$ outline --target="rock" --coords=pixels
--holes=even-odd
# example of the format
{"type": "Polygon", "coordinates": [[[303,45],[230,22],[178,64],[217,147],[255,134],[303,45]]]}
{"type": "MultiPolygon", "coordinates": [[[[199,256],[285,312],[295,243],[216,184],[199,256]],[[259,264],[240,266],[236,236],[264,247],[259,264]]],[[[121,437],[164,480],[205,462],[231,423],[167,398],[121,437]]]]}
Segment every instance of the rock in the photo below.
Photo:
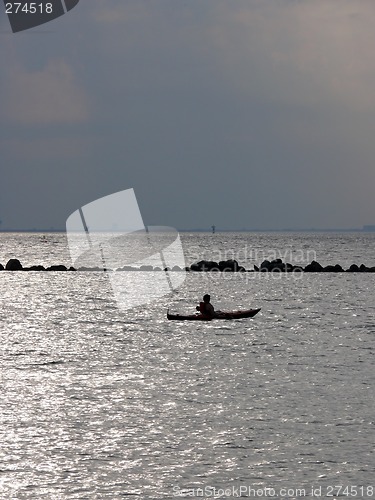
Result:
{"type": "Polygon", "coordinates": [[[359,268],[360,272],[368,272],[369,270],[369,268],[363,264],[361,264],[359,268]]]}
{"type": "Polygon", "coordinates": [[[271,272],[284,272],[285,270],[285,264],[281,263],[282,264],[277,264],[271,265],[271,266],[269,270],[271,272]]]}
{"type": "Polygon", "coordinates": [[[218,263],[214,261],[207,261],[205,260],[192,264],[188,270],[200,272],[207,271],[213,271],[218,272],[216,271],[229,272],[245,272],[246,270],[244,267],[240,266],[236,260],[229,259],[231,260],[221,261],[218,263]]]}
{"type": "Polygon", "coordinates": [[[70,271],[87,271],[104,272],[111,271],[111,269],[96,267],[88,267],[82,266],[77,269],[73,267],[71,267],[68,269],[64,269],[62,268],[66,266],[50,266],[52,267],[45,269],[48,271],[65,271],[63,270],[70,271]],[[60,269],[55,269],[57,267],[60,269]]]}
{"type": "Polygon", "coordinates": [[[286,271],[286,266],[282,261],[281,259],[277,259],[270,262],[269,271],[284,272],[286,271]]]}
{"type": "Polygon", "coordinates": [[[254,271],[259,272],[259,270],[260,270],[258,266],[254,265],[254,271]]]}
{"type": "Polygon", "coordinates": [[[230,259],[228,260],[219,262],[219,267],[220,271],[229,272],[238,272],[240,267],[237,261],[232,259],[230,259]]]}
{"type": "Polygon", "coordinates": [[[191,271],[195,271],[197,272],[201,271],[201,270],[200,266],[196,263],[195,263],[191,265],[190,268],[191,271]]]}
{"type": "Polygon", "coordinates": [[[335,272],[335,269],[333,265],[327,265],[329,266],[325,266],[323,269],[324,272],[335,272]]]}
{"type": "Polygon", "coordinates": [[[302,266],[293,266],[292,272],[303,272],[304,270],[302,266]]]}
{"type": "Polygon", "coordinates": [[[259,270],[265,272],[267,271],[272,272],[291,272],[294,270],[294,266],[292,264],[288,263],[283,263],[281,259],[276,259],[272,261],[271,262],[267,260],[263,261],[260,266],[260,269],[255,266],[254,265],[255,270],[259,270]]]}
{"type": "Polygon", "coordinates": [[[317,262],[312,260],[311,264],[309,264],[305,267],[304,271],[307,272],[321,272],[325,269],[317,262]]]}
{"type": "Polygon", "coordinates": [[[0,271],[4,270],[4,267],[1,263],[0,266],[0,271]]]}
{"type": "Polygon", "coordinates": [[[54,265],[47,268],[46,271],[67,271],[67,267],[64,265],[54,265]]]}
{"type": "Polygon", "coordinates": [[[329,265],[323,268],[323,271],[326,272],[344,272],[343,268],[338,264],[334,265],[329,265]]]}
{"type": "Polygon", "coordinates": [[[349,272],[358,272],[360,271],[359,267],[355,264],[352,264],[348,270],[346,271],[349,272]]]}
{"type": "Polygon", "coordinates": [[[23,268],[24,271],[45,271],[45,270],[44,266],[40,265],[35,265],[33,266],[32,266],[28,268],[23,268]]]}
{"type": "Polygon", "coordinates": [[[202,271],[219,271],[219,265],[217,262],[213,261],[204,261],[204,268],[202,268],[202,271]]]}
{"type": "Polygon", "coordinates": [[[261,263],[260,267],[260,271],[262,272],[267,271],[269,271],[271,266],[271,262],[267,260],[265,260],[261,263]]]}
{"type": "Polygon", "coordinates": [[[23,269],[22,265],[18,259],[10,259],[7,263],[5,269],[11,271],[18,271],[23,269]]]}
{"type": "Polygon", "coordinates": [[[215,270],[215,271],[219,270],[219,264],[216,262],[212,261],[208,261],[202,260],[197,263],[193,264],[190,266],[190,270],[195,271],[201,272],[206,271],[211,271],[215,270]]]}

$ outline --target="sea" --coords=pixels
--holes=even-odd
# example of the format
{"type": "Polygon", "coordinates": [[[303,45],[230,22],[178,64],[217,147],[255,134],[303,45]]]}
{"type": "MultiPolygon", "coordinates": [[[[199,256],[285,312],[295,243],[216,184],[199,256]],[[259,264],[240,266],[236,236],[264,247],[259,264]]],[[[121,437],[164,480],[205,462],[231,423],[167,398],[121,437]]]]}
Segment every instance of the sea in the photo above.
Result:
{"type": "MultiPolygon", "coordinates": [[[[80,499],[266,498],[295,500],[303,498],[375,499],[375,273],[187,273],[182,285],[153,301],[126,309],[119,308],[107,272],[0,272],[1,377],[0,424],[0,499],[80,499]],[[214,308],[224,310],[262,308],[255,318],[229,321],[193,322],[167,321],[166,311],[191,315],[204,294],[209,292],[214,308]]],[[[234,258],[249,271],[268,257],[303,265],[315,259],[323,265],[340,264],[345,270],[352,264],[375,266],[375,233],[301,232],[180,233],[186,266],[203,259],[219,261],[234,258]]],[[[0,233],[0,261],[4,266],[10,258],[18,258],[24,266],[72,265],[65,233],[4,233],[0,233]]]]}

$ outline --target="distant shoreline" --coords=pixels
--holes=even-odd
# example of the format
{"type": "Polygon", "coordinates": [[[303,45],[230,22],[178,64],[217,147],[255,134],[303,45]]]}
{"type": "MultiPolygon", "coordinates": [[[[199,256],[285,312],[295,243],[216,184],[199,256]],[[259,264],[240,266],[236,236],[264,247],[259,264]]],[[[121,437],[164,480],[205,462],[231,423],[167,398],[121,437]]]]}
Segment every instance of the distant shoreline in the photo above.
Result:
{"type": "Polygon", "coordinates": [[[0,233],[57,233],[66,232],[66,230],[64,229],[0,229],[0,233]]]}
{"type": "MultiPolygon", "coordinates": [[[[240,229],[217,229],[214,234],[231,232],[236,233],[249,233],[260,232],[264,233],[271,232],[291,232],[296,233],[300,232],[311,233],[317,233],[321,232],[330,233],[328,232],[337,233],[347,233],[351,232],[360,233],[375,233],[375,226],[372,228],[336,228],[284,228],[280,229],[274,228],[262,228],[240,229]]],[[[0,229],[0,233],[65,233],[66,229],[0,229]]],[[[191,229],[180,229],[176,229],[181,233],[208,233],[213,234],[211,230],[206,228],[202,229],[197,228],[191,229]]]]}
{"type": "MultiPolygon", "coordinates": [[[[255,228],[251,229],[217,229],[214,234],[218,233],[229,232],[287,232],[308,232],[312,233],[317,232],[353,232],[368,233],[375,232],[375,229],[351,228],[346,229],[340,228],[330,228],[326,229],[320,228],[284,228],[280,229],[272,228],[255,228]]],[[[179,232],[201,232],[212,233],[212,231],[205,229],[178,229],[179,232]]]]}

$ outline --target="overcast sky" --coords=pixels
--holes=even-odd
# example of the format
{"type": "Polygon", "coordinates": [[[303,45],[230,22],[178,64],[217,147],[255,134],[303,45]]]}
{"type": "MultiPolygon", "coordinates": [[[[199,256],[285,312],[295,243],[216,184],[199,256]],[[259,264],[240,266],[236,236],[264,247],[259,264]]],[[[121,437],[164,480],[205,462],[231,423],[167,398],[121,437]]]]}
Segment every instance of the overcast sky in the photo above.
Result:
{"type": "Polygon", "coordinates": [[[245,228],[360,227],[364,224],[375,224],[375,1],[367,0],[81,0],[77,7],[59,19],[29,31],[13,34],[3,11],[0,20],[0,216],[3,228],[64,228],[67,217],[82,205],[123,189],[134,188],[145,224],[187,228],[245,228]]]}

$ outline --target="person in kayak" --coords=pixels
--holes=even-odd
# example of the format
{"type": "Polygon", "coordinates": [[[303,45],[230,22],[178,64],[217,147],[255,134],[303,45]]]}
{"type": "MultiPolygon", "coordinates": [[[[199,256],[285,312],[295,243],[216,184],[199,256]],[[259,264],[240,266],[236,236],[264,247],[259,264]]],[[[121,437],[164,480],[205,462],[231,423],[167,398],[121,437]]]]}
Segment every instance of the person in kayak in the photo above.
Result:
{"type": "Polygon", "coordinates": [[[203,315],[208,316],[212,318],[216,315],[214,308],[210,302],[210,296],[209,294],[205,294],[203,298],[203,302],[200,302],[200,305],[195,308],[203,315]]]}

